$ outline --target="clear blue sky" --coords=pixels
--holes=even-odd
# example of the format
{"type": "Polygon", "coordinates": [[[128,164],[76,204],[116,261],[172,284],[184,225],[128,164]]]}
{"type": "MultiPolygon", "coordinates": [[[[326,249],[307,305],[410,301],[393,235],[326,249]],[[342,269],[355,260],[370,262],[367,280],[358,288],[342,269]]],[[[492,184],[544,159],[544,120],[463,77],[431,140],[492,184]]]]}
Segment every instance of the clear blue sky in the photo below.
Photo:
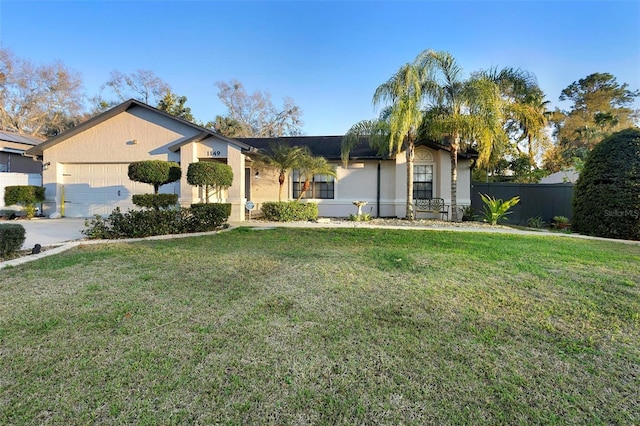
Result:
{"type": "Polygon", "coordinates": [[[249,90],[269,90],[276,105],[288,95],[303,109],[304,133],[308,135],[344,134],[354,122],[377,116],[371,102],[375,88],[424,49],[447,50],[458,60],[466,73],[495,66],[518,67],[533,72],[553,106],[567,107],[557,102],[561,90],[573,82],[595,72],[609,72],[634,89],[640,89],[640,1],[508,1],[490,2],[480,1],[298,2],[136,1],[50,1],[0,0],[0,44],[39,64],[60,60],[83,75],[87,95],[95,95],[114,69],[127,73],[148,68],[170,84],[175,93],[186,96],[196,118],[207,122],[226,110],[216,97],[215,81],[236,78],[249,90]]]}

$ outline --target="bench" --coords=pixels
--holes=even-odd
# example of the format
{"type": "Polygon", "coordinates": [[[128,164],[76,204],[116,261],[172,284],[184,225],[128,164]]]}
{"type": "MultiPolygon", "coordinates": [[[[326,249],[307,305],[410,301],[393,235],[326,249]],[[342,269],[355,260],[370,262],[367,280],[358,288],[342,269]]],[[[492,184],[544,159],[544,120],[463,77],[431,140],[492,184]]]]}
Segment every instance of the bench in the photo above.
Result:
{"type": "Polygon", "coordinates": [[[444,199],[440,198],[431,198],[429,199],[415,199],[413,203],[414,207],[414,211],[417,215],[418,212],[436,214],[440,214],[442,219],[446,218],[448,221],[448,212],[449,206],[444,203],[444,199]]]}

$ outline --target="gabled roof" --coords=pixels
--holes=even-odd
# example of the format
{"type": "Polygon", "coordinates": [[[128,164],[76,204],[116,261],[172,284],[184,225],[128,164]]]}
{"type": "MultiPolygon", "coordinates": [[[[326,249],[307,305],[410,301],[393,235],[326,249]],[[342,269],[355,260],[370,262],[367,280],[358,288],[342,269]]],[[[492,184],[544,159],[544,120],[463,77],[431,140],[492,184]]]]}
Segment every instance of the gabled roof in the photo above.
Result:
{"type": "MultiPolygon", "coordinates": [[[[261,138],[237,138],[236,140],[240,141],[258,149],[263,150],[268,148],[270,144],[283,142],[291,146],[308,147],[313,155],[321,156],[329,160],[341,160],[341,147],[343,136],[291,136],[287,137],[261,138]]],[[[379,155],[378,151],[369,147],[366,138],[362,138],[361,142],[351,150],[349,156],[350,160],[384,159],[390,157],[379,155]]],[[[423,145],[433,149],[450,151],[449,146],[431,141],[420,141],[415,144],[419,146],[423,145]]],[[[464,159],[477,158],[477,151],[470,149],[458,154],[459,158],[464,159]]]]}
{"type": "MultiPolygon", "coordinates": [[[[28,150],[26,154],[35,155],[41,155],[45,149],[62,142],[88,129],[104,122],[113,117],[134,107],[140,107],[159,114],[186,125],[200,131],[199,137],[203,135],[203,139],[207,137],[214,137],[236,145],[243,149],[250,149],[251,147],[235,140],[227,138],[218,134],[214,131],[195,124],[181,118],[177,117],[141,102],[134,99],[130,99],[122,103],[109,110],[102,113],[56,136],[51,138],[40,144],[28,150]]],[[[185,140],[169,148],[178,149],[182,144],[187,143],[185,140]]],[[[190,138],[189,141],[194,140],[194,138],[190,138]]]]}
{"type": "Polygon", "coordinates": [[[0,130],[0,141],[4,141],[21,144],[32,146],[35,146],[44,142],[43,140],[32,136],[28,136],[4,130],[0,130]]]}
{"type": "MultiPolygon", "coordinates": [[[[324,157],[328,160],[341,160],[341,145],[343,136],[289,136],[287,137],[259,138],[236,138],[240,141],[258,149],[263,150],[267,149],[271,144],[278,143],[284,143],[291,146],[306,147],[315,155],[324,157]]],[[[366,142],[365,140],[350,151],[350,159],[354,160],[375,159],[380,159],[382,158],[375,149],[371,149],[366,142]]]]}

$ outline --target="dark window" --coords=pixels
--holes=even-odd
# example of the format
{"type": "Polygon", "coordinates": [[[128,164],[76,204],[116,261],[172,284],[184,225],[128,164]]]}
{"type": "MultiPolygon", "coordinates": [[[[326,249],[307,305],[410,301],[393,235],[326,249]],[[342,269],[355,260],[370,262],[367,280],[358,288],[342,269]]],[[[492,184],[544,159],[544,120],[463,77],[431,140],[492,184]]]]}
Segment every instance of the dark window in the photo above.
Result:
{"type": "MultiPolygon", "coordinates": [[[[334,199],[334,189],[335,181],[333,177],[325,175],[321,175],[314,175],[309,188],[302,198],[305,199],[334,199]]],[[[293,188],[293,198],[297,199],[304,184],[304,180],[297,169],[292,172],[293,188]]]]}
{"type": "Polygon", "coordinates": [[[414,165],[413,188],[413,199],[429,199],[433,197],[433,165],[414,165]]]}

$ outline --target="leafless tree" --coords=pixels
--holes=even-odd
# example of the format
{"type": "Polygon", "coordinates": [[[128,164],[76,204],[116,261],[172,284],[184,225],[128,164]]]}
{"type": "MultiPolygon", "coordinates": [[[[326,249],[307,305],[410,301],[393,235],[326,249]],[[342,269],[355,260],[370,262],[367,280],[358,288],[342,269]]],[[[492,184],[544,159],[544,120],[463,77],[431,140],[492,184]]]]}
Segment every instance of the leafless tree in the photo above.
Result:
{"type": "Polygon", "coordinates": [[[83,106],[82,80],[80,74],[68,68],[61,62],[39,65],[18,57],[8,49],[0,48],[0,128],[29,135],[49,136],[54,135],[76,124],[85,118],[83,106]]]}
{"type": "Polygon", "coordinates": [[[138,70],[129,74],[125,74],[119,71],[115,70],[111,72],[109,80],[105,84],[105,86],[111,88],[118,98],[122,101],[133,98],[150,105],[155,105],[161,100],[170,89],[170,85],[158,77],[151,70],[138,70]]]}
{"type": "Polygon", "coordinates": [[[234,137],[266,137],[291,136],[301,134],[302,123],[300,119],[302,112],[300,107],[296,105],[293,99],[289,97],[284,98],[282,107],[278,108],[271,102],[271,93],[258,90],[251,94],[247,93],[242,83],[235,79],[228,82],[220,81],[215,83],[219,90],[218,97],[228,109],[228,114],[225,118],[241,124],[233,128],[236,130],[241,129],[241,134],[235,134],[234,137]]]}

